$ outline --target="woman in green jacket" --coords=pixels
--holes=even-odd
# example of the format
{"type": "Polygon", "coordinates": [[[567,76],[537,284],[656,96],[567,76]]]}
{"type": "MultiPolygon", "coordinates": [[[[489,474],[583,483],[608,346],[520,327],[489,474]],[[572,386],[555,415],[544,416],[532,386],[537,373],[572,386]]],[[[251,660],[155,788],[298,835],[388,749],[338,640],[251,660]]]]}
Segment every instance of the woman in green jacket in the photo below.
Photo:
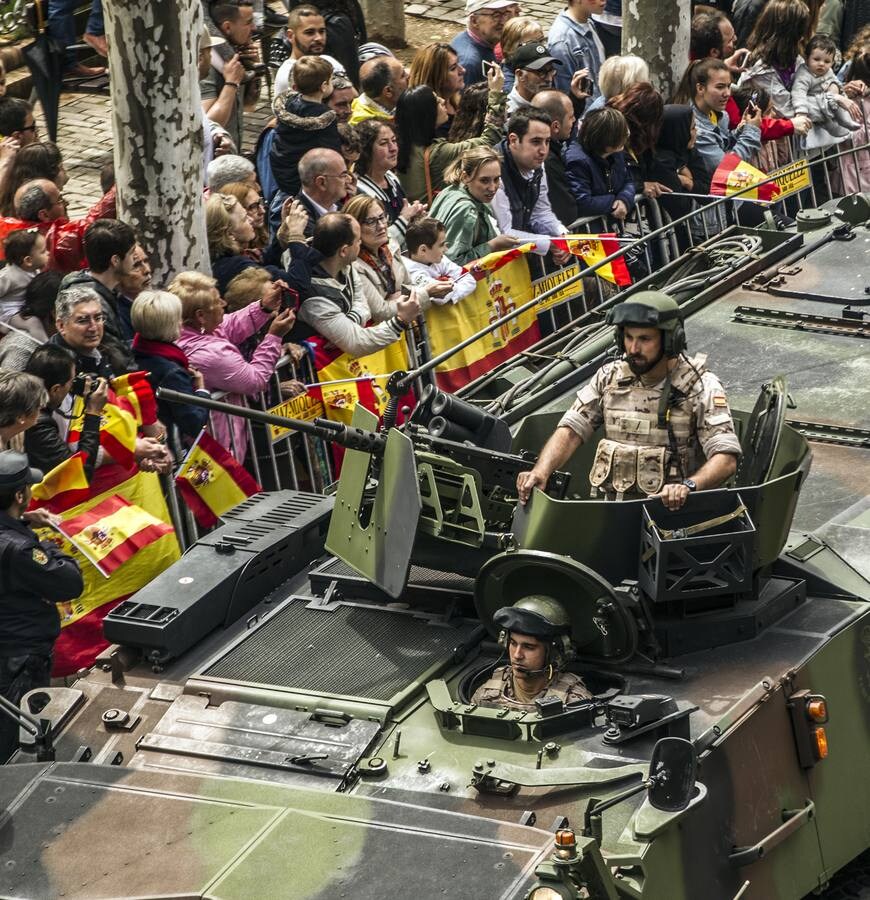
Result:
{"type": "Polygon", "coordinates": [[[448,258],[460,265],[465,265],[493,251],[508,249],[518,245],[519,240],[511,236],[498,234],[496,220],[489,205],[500,186],[501,162],[495,150],[487,146],[469,148],[448,169],[444,177],[447,187],[435,198],[428,215],[444,224],[446,230],[448,258]]]}
{"type": "Polygon", "coordinates": [[[448,114],[445,101],[429,85],[421,85],[404,91],[396,105],[395,122],[399,146],[399,154],[396,172],[409,200],[417,200],[431,204],[435,196],[444,186],[444,173],[450,164],[470,148],[496,145],[501,139],[507,95],[503,92],[504,76],[498,66],[488,69],[488,108],[481,136],[459,142],[451,142],[442,137],[436,137],[437,130],[447,122],[448,114]]]}

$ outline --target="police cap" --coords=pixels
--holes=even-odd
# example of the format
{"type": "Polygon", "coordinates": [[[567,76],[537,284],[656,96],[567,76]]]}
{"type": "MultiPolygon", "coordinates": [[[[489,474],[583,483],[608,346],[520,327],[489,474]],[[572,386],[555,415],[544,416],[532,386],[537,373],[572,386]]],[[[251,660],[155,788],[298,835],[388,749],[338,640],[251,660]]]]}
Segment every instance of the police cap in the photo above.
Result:
{"type": "Polygon", "coordinates": [[[27,485],[37,484],[43,480],[43,474],[40,470],[29,467],[27,456],[23,453],[7,450],[0,453],[0,491],[5,493],[16,490],[27,485]]]}
{"type": "Polygon", "coordinates": [[[501,629],[547,640],[570,633],[571,627],[570,619],[561,604],[550,596],[537,594],[526,596],[512,606],[499,608],[493,616],[493,620],[501,629]]]}
{"type": "Polygon", "coordinates": [[[641,291],[613,307],[607,314],[607,323],[619,326],[632,325],[638,327],[650,327],[667,331],[673,330],[683,317],[679,305],[668,295],[659,291],[641,291]]]}

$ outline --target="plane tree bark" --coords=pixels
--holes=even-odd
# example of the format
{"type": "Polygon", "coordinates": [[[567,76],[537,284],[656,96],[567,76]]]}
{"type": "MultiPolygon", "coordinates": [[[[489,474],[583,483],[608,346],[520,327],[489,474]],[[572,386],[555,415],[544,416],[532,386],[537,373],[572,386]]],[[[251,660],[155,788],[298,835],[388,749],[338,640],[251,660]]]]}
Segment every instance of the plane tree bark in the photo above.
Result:
{"type": "Polygon", "coordinates": [[[166,284],[179,271],[191,270],[210,271],[206,238],[203,196],[203,117],[198,77],[198,41],[203,25],[200,0],[103,0],[109,52],[114,157],[119,217],[135,228],[152,263],[155,285],[166,284]]]}
{"type": "Polygon", "coordinates": [[[689,61],[689,47],[691,12],[690,0],[623,0],[622,54],[635,54],[648,62],[652,80],[667,101],[673,94],[689,61]]]}

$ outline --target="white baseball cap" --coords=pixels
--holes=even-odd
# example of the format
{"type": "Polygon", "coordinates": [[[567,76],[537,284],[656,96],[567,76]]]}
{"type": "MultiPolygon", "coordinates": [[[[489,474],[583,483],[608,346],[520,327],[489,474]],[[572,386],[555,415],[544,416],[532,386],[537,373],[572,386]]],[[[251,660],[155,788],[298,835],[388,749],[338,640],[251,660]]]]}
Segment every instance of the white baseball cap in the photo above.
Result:
{"type": "Polygon", "coordinates": [[[492,10],[503,9],[512,6],[519,5],[517,0],[466,0],[466,5],[465,9],[466,15],[477,13],[487,10],[492,10]]]}

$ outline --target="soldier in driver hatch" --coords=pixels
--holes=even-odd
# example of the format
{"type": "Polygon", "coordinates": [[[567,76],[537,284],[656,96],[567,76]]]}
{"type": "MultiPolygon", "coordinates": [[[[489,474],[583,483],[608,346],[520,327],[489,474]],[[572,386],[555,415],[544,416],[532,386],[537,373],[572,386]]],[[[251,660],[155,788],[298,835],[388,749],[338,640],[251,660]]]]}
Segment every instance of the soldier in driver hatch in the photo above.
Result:
{"type": "Polygon", "coordinates": [[[553,697],[561,699],[564,704],[587,699],[592,696],[579,676],[562,670],[575,653],[570,637],[570,620],[561,604],[553,598],[543,595],[531,595],[520,600],[512,606],[499,608],[492,619],[502,628],[498,643],[507,649],[510,664],[496,668],[490,678],[474,692],[472,702],[479,705],[503,707],[534,712],[536,700],[553,697]]]}
{"type": "Polygon", "coordinates": [[[518,499],[525,504],[534,488],[543,488],[552,472],[561,467],[603,422],[605,434],[598,447],[590,473],[591,496],[614,500],[659,497],[669,510],[681,509],[691,491],[717,488],[735,473],[741,450],[724,390],[717,377],[705,369],[706,354],[688,358],[682,317],[678,304],[666,294],[656,291],[642,291],[614,307],[608,314],[608,323],[615,325],[617,346],[625,353],[622,359],[605,364],[580,392],[541,452],[535,467],[517,476],[518,499]]]}

